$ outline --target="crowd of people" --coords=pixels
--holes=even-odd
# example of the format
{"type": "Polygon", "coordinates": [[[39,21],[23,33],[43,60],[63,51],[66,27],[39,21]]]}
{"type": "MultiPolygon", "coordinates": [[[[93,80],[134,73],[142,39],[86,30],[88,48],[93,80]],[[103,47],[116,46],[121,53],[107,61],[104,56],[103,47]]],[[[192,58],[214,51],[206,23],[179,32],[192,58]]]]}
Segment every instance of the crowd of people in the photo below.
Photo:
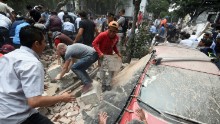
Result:
{"type": "MultiPolygon", "coordinates": [[[[40,114],[35,108],[50,106],[59,102],[67,102],[74,101],[75,97],[70,92],[66,92],[60,95],[52,96],[42,96],[44,89],[44,68],[38,58],[46,47],[56,50],[59,62],[58,63],[62,65],[62,71],[56,76],[55,80],[60,80],[70,70],[74,72],[81,81],[83,85],[82,89],[82,93],[88,93],[93,87],[92,83],[93,81],[86,70],[94,63],[98,61],[101,67],[105,59],[106,55],[117,55],[118,59],[122,59],[120,44],[127,44],[123,42],[130,35],[131,29],[131,24],[125,16],[125,10],[121,9],[116,17],[115,13],[108,12],[106,16],[103,16],[95,20],[84,11],[79,11],[76,16],[72,16],[69,12],[65,11],[55,12],[57,11],[50,11],[42,5],[38,5],[34,7],[27,6],[27,13],[23,14],[15,11],[5,3],[6,0],[0,0],[0,71],[0,110],[0,124],[12,123],[15,124],[28,124],[32,123],[41,124],[49,124],[53,122],[40,114]]],[[[219,57],[220,51],[220,34],[215,34],[205,33],[203,38],[199,41],[197,39],[194,32],[191,36],[185,32],[180,33],[181,39],[180,44],[186,45],[190,47],[200,47],[200,50],[209,56],[219,57]],[[197,46],[194,42],[198,42],[197,46]]],[[[152,37],[159,38],[158,42],[163,42],[167,40],[172,43],[176,43],[174,38],[177,33],[176,23],[168,23],[168,16],[163,19],[157,18],[151,25],[150,30],[152,37]]],[[[114,72],[106,69],[100,68],[100,75],[103,92],[112,90],[111,84],[114,72]]],[[[135,112],[137,112],[142,122],[147,123],[145,116],[142,110],[140,109],[135,112]]],[[[100,124],[106,124],[107,113],[100,113],[100,124]]],[[[137,27],[138,28],[141,24],[143,17],[142,13],[139,12],[137,27]]]]}
{"type": "MultiPolygon", "coordinates": [[[[169,18],[167,15],[166,17],[162,19],[159,17],[153,22],[151,24],[149,30],[151,34],[151,36],[152,40],[155,36],[155,41],[158,42],[162,43],[166,42],[179,44],[186,47],[191,48],[198,49],[205,54],[210,57],[214,57],[215,59],[219,60],[220,56],[220,31],[218,30],[212,30],[215,28],[211,27],[211,26],[209,22],[203,27],[207,27],[206,28],[198,33],[196,33],[196,30],[193,30],[181,29],[180,26],[175,23],[176,22],[170,23],[168,22],[169,18]]],[[[218,60],[216,64],[218,68],[220,68],[220,64],[218,60]]]]}
{"type": "MultiPolygon", "coordinates": [[[[26,8],[28,12],[24,14],[15,11],[5,3],[8,0],[0,0],[0,69],[0,83],[0,124],[10,123],[17,124],[28,124],[32,123],[41,124],[49,124],[54,123],[46,117],[40,114],[35,108],[40,107],[45,107],[53,105],[59,102],[70,102],[75,100],[75,97],[70,92],[66,92],[60,95],[52,96],[42,96],[44,89],[44,68],[40,61],[40,58],[45,48],[56,50],[59,62],[63,67],[61,72],[56,76],[55,80],[61,80],[64,74],[72,70],[83,83],[82,93],[87,93],[93,88],[92,83],[93,81],[86,71],[94,62],[98,61],[101,66],[106,55],[111,55],[116,54],[121,60],[121,54],[117,47],[118,43],[126,33],[123,27],[126,23],[126,19],[124,16],[125,11],[123,8],[119,14],[119,19],[116,19],[114,14],[110,12],[101,19],[93,20],[92,17],[88,18],[88,14],[84,11],[79,11],[76,16],[72,16],[66,11],[62,11],[58,12],[54,11],[50,11],[42,5],[37,5],[33,7],[29,5],[26,8]],[[62,62],[60,61],[62,57],[62,62]]],[[[102,88],[103,92],[111,90],[111,84],[113,73],[107,70],[100,69],[102,88]],[[109,75],[105,75],[107,71],[109,75]]],[[[107,113],[101,113],[99,117],[100,124],[106,124],[107,113]]],[[[141,119],[145,118],[142,111],[137,110],[137,113],[141,113],[141,119]]]]}

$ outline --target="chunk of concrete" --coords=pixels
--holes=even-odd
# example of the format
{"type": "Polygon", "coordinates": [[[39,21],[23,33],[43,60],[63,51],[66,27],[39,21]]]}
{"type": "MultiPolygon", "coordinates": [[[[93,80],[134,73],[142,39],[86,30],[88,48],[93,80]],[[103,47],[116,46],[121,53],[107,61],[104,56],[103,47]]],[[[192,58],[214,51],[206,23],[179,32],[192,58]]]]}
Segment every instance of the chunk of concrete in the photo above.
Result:
{"type": "Polygon", "coordinates": [[[67,73],[58,81],[59,87],[58,85],[59,89],[61,89],[62,90],[68,87],[73,84],[74,84],[74,83],[76,79],[76,75],[71,71],[67,73]]]}
{"type": "Polygon", "coordinates": [[[92,105],[97,104],[100,102],[101,88],[101,87],[100,83],[94,80],[93,81],[92,86],[93,84],[93,89],[90,91],[86,93],[81,95],[80,99],[85,105],[92,104],[92,105]]]}
{"type": "Polygon", "coordinates": [[[70,124],[71,122],[71,120],[66,118],[67,117],[62,117],[59,121],[65,124],[70,124]]]}
{"type": "Polygon", "coordinates": [[[61,65],[55,64],[57,65],[51,65],[48,70],[49,71],[47,71],[49,76],[51,79],[55,79],[55,78],[61,71],[62,70],[61,65]]]}

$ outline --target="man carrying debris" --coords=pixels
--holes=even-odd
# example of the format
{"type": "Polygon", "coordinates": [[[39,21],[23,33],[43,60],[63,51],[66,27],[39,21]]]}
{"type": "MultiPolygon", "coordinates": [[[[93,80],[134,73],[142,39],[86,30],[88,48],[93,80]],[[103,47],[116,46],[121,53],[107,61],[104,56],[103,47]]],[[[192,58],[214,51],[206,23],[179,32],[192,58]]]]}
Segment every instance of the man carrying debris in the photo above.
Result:
{"type": "Polygon", "coordinates": [[[50,106],[59,102],[69,102],[75,99],[71,94],[66,92],[61,95],[53,96],[42,96],[44,89],[44,69],[42,64],[39,60],[39,56],[45,48],[46,44],[45,38],[41,30],[30,26],[26,26],[20,29],[20,41],[21,45],[20,49],[17,49],[9,53],[4,55],[0,60],[0,92],[0,124],[54,124],[50,120],[39,113],[35,108],[38,107],[45,107],[50,106]]]}
{"type": "MultiPolygon", "coordinates": [[[[113,50],[121,59],[121,55],[118,50],[116,45],[117,45],[119,39],[117,35],[116,35],[118,31],[118,23],[115,21],[113,21],[109,23],[109,25],[108,30],[99,34],[95,39],[92,44],[95,49],[97,52],[99,56],[101,64],[102,64],[104,56],[105,55],[113,55],[113,50]]],[[[100,70],[100,76],[102,84],[102,90],[103,92],[107,90],[109,91],[111,90],[111,86],[110,85],[113,75],[113,71],[111,71],[105,70],[101,67],[100,70]],[[105,77],[106,71],[107,71],[108,74],[106,78],[105,77]]]]}
{"type": "Polygon", "coordinates": [[[82,93],[85,93],[91,90],[92,88],[92,79],[91,79],[86,71],[92,64],[98,60],[98,55],[95,50],[91,47],[80,43],[75,43],[71,45],[68,46],[63,43],[59,43],[57,47],[57,53],[59,53],[61,55],[65,55],[65,62],[63,66],[63,68],[60,74],[59,73],[55,79],[57,80],[61,79],[64,75],[65,73],[69,72],[70,68],[77,76],[82,82],[83,84],[82,93]],[[75,64],[76,59],[78,59],[76,63],[75,64]]]}

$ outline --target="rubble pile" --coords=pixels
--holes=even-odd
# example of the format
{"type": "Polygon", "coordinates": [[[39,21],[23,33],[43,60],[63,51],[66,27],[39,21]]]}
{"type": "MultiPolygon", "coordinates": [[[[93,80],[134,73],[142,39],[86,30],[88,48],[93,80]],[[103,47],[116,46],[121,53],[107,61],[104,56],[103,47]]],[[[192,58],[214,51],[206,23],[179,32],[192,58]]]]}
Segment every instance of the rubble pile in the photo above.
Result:
{"type": "Polygon", "coordinates": [[[87,112],[92,110],[93,106],[91,104],[87,105],[85,105],[82,103],[78,104],[77,102],[65,103],[62,102],[62,103],[57,104],[54,106],[46,108],[46,113],[42,113],[45,115],[50,119],[51,119],[54,124],[83,124],[84,122],[83,117],[81,113],[82,111],[86,111],[87,112]]]}
{"type": "MultiPolygon", "coordinates": [[[[65,103],[62,102],[50,107],[40,108],[38,109],[40,113],[46,116],[50,119],[56,124],[84,124],[86,119],[83,113],[86,113],[90,115],[94,113],[93,112],[99,105],[102,101],[102,97],[101,86],[99,76],[99,74],[94,73],[94,69],[95,70],[97,70],[98,64],[98,62],[94,63],[92,66],[87,69],[87,73],[88,72],[90,76],[92,72],[96,76],[93,76],[93,90],[85,94],[81,94],[80,89],[81,91],[81,84],[79,80],[75,74],[71,71],[65,74],[63,78],[57,81],[53,79],[61,72],[62,66],[58,64],[57,58],[56,54],[54,50],[48,49],[43,54],[40,58],[41,58],[41,62],[43,63],[45,71],[45,82],[44,80],[45,85],[48,85],[48,89],[45,90],[46,94],[44,95],[55,95],[63,92],[70,88],[72,86],[77,84],[78,82],[77,88],[71,89],[73,94],[77,97],[75,102],[65,103]]],[[[122,64],[122,66],[120,70],[124,69],[129,64],[122,64]]]]}

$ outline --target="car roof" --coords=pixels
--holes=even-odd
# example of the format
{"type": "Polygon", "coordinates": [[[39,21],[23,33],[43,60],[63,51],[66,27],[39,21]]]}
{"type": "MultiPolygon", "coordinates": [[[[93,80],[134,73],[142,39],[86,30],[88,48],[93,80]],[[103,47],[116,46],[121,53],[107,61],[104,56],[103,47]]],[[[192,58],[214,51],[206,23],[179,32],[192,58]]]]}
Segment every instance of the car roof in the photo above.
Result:
{"type": "Polygon", "coordinates": [[[160,64],[176,67],[191,70],[201,72],[208,73],[216,75],[220,75],[220,72],[216,65],[210,61],[206,61],[211,59],[203,53],[196,49],[193,49],[178,45],[172,44],[162,44],[160,45],[155,47],[156,53],[156,57],[166,59],[166,58],[171,59],[183,59],[186,61],[165,61],[160,64]],[[205,61],[200,61],[204,59],[205,61]],[[197,60],[198,58],[198,61],[194,61],[197,60]]]}

